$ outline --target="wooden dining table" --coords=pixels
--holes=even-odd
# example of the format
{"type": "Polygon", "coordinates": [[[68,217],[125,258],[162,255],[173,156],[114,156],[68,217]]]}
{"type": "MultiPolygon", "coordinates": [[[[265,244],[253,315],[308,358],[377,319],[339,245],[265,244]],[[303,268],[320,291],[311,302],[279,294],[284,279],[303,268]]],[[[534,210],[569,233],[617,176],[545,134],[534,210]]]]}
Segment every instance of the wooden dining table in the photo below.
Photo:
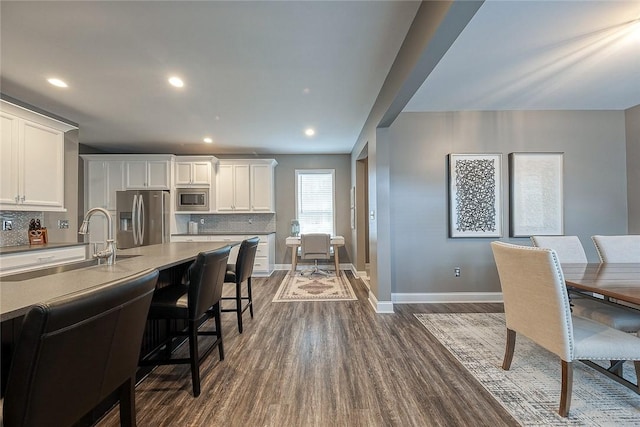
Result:
{"type": "Polygon", "coordinates": [[[590,263],[586,264],[562,264],[562,268],[567,286],[571,287],[584,292],[590,292],[601,295],[605,298],[626,302],[640,306],[640,263],[590,263]]]}
{"type": "MultiPolygon", "coordinates": [[[[637,309],[640,317],[640,263],[590,263],[586,264],[561,264],[566,284],[570,291],[583,293],[590,298],[589,292],[595,294],[592,298],[599,298],[602,304],[617,304],[621,302],[630,303],[633,307],[628,304],[623,304],[630,309],[637,309]]],[[[637,384],[627,380],[621,376],[623,360],[617,361],[612,361],[610,366],[606,368],[592,361],[586,360],[580,360],[584,363],[637,393],[640,394],[637,384]]]]}

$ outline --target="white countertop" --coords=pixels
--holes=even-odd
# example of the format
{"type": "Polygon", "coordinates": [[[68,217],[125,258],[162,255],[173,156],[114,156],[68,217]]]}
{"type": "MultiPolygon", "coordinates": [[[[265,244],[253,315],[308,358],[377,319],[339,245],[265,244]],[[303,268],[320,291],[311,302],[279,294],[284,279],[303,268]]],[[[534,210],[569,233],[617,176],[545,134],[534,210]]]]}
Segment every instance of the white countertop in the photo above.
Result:
{"type": "Polygon", "coordinates": [[[112,266],[98,265],[21,281],[8,281],[0,278],[0,322],[23,315],[31,305],[108,283],[150,268],[155,268],[161,270],[195,259],[199,252],[216,249],[228,244],[217,242],[189,242],[181,243],[177,242],[140,247],[118,251],[118,255],[141,255],[137,257],[119,260],[112,266]]]}

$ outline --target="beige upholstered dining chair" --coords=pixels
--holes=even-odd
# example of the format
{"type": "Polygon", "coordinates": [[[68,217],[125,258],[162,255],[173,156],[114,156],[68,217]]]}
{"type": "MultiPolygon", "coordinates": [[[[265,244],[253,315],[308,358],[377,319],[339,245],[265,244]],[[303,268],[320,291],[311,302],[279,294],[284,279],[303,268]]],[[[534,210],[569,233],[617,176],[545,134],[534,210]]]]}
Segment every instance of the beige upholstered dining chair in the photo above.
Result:
{"type": "MultiPolygon", "coordinates": [[[[603,323],[613,328],[628,332],[635,332],[640,331],[640,312],[635,310],[613,305],[590,297],[585,297],[572,293],[571,298],[572,310],[573,314],[603,323]]],[[[554,249],[560,263],[587,263],[587,258],[583,246],[577,236],[531,236],[531,240],[534,246],[544,248],[554,249]]]]}
{"type": "Polygon", "coordinates": [[[301,235],[301,259],[308,260],[314,260],[314,265],[312,269],[303,271],[302,275],[309,275],[315,273],[326,275],[330,274],[324,270],[320,270],[318,266],[318,259],[327,260],[331,258],[331,243],[330,241],[331,237],[329,234],[319,233],[307,233],[301,235]]]}
{"type": "Polygon", "coordinates": [[[544,348],[561,358],[562,375],[559,414],[567,418],[570,409],[573,375],[572,362],[582,360],[634,360],[637,380],[640,379],[640,341],[636,336],[619,331],[600,323],[571,314],[563,273],[556,252],[552,249],[521,246],[496,241],[491,243],[503,294],[507,333],[505,353],[502,368],[509,371],[513,359],[517,333],[522,334],[544,348]]]}
{"type": "Polygon", "coordinates": [[[640,235],[617,235],[613,236],[593,235],[592,240],[602,263],[640,263],[640,235]]]}

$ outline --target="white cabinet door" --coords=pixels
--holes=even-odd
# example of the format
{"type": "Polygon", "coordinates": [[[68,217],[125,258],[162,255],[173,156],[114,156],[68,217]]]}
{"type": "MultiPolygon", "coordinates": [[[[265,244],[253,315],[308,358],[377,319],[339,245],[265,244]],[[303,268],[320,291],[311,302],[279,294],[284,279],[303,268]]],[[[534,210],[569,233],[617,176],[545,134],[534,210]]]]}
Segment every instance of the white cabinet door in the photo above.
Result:
{"type": "Polygon", "coordinates": [[[107,166],[108,162],[98,161],[87,161],[85,164],[86,172],[85,179],[86,193],[85,211],[92,208],[97,207],[106,208],[107,202],[107,166]]]}
{"type": "Polygon", "coordinates": [[[170,183],[170,162],[162,160],[156,161],[132,160],[127,160],[124,165],[125,169],[125,189],[146,189],[165,190],[169,189],[170,183]]]}
{"type": "Polygon", "coordinates": [[[206,187],[210,186],[211,178],[211,162],[207,161],[198,161],[188,162],[175,162],[175,183],[176,187],[184,186],[187,187],[199,186],[206,187]]]}
{"type": "Polygon", "coordinates": [[[2,108],[0,120],[1,130],[0,164],[1,168],[0,199],[0,209],[28,211],[64,211],[64,131],[76,128],[75,127],[37,114],[4,101],[0,101],[2,108]]]}
{"type": "Polygon", "coordinates": [[[211,181],[211,162],[192,162],[192,184],[197,185],[204,185],[209,186],[211,181]]]}
{"type": "Polygon", "coordinates": [[[222,164],[218,166],[217,185],[216,195],[217,199],[216,207],[219,212],[228,212],[233,211],[234,203],[234,196],[235,192],[234,185],[234,166],[229,164],[222,164]]]}
{"type": "Polygon", "coordinates": [[[25,120],[23,130],[23,148],[24,152],[23,169],[23,197],[22,204],[26,206],[41,207],[63,208],[64,202],[64,136],[63,132],[25,120]]]}
{"type": "Polygon", "coordinates": [[[188,162],[175,162],[175,182],[176,186],[187,185],[191,184],[192,178],[192,163],[188,162]]]}
{"type": "Polygon", "coordinates": [[[249,165],[240,164],[238,165],[234,165],[234,186],[233,184],[234,192],[234,211],[251,211],[250,186],[250,169],[249,165]]]}
{"type": "Polygon", "coordinates": [[[0,204],[7,205],[15,205],[19,203],[18,176],[18,148],[19,118],[2,112],[0,115],[0,130],[1,134],[0,147],[0,204]]]}
{"type": "Polygon", "coordinates": [[[110,211],[116,211],[116,192],[121,191],[125,189],[124,180],[124,165],[122,161],[107,161],[105,166],[107,179],[106,186],[106,209],[110,211]]]}
{"type": "Polygon", "coordinates": [[[134,161],[130,160],[125,162],[125,189],[146,189],[147,185],[147,162],[142,160],[134,161]]]}
{"type": "Polygon", "coordinates": [[[271,165],[263,164],[253,164],[251,167],[251,210],[254,212],[274,212],[273,177],[273,168],[271,165]]]}
{"type": "Polygon", "coordinates": [[[170,162],[162,160],[163,161],[147,161],[147,189],[164,190],[168,190],[170,187],[170,162]]]}

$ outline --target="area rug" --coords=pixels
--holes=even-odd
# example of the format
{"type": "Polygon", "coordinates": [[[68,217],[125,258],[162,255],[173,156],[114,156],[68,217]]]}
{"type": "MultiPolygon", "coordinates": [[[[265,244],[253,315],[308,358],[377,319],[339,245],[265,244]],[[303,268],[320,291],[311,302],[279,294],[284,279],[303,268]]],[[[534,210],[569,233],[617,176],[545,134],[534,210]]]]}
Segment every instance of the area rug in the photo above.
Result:
{"type": "Polygon", "coordinates": [[[297,275],[293,276],[287,274],[281,283],[272,302],[311,301],[332,301],[355,300],[357,299],[353,290],[349,282],[343,273],[339,276],[331,275],[326,277],[322,276],[315,276],[305,277],[297,275]]]}
{"type": "MultiPolygon", "coordinates": [[[[573,394],[569,417],[564,419],[557,414],[561,383],[560,359],[521,335],[517,336],[514,356],[510,371],[504,371],[501,367],[504,354],[506,331],[503,313],[456,313],[452,314],[415,314],[416,318],[432,333],[522,426],[640,426],[640,396],[580,362],[574,364],[573,394]]],[[[635,375],[632,363],[625,363],[625,378],[634,379],[635,375]]]]}

